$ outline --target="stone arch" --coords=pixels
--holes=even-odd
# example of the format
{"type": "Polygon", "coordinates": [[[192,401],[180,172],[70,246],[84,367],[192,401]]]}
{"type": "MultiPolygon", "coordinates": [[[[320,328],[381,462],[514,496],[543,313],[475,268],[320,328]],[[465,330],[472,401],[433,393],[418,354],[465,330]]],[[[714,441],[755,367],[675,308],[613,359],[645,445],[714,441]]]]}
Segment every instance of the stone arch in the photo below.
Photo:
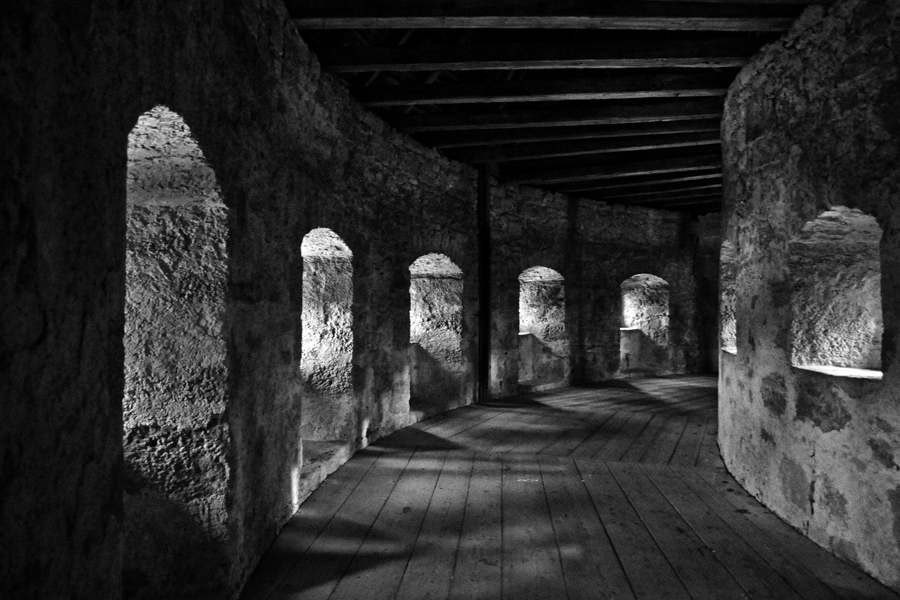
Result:
{"type": "Polygon", "coordinates": [[[140,116],[128,137],[125,316],[123,424],[124,476],[124,546],[123,575],[124,597],[166,597],[173,594],[198,593],[221,585],[227,576],[222,555],[228,527],[226,501],[230,472],[227,456],[229,429],[225,415],[228,403],[228,368],[224,324],[227,284],[227,212],[215,174],[183,119],[164,106],[158,106],[140,116]]]}
{"type": "Polygon", "coordinates": [[[309,465],[333,453],[336,447],[352,446],[356,443],[358,414],[352,380],[352,364],[354,348],[353,325],[353,255],[350,249],[334,231],[326,228],[318,228],[310,231],[303,239],[301,246],[303,265],[302,353],[300,369],[303,385],[301,413],[301,436],[303,440],[304,464],[309,465]]]}
{"type": "Polygon", "coordinates": [[[547,267],[535,266],[524,270],[519,276],[519,385],[527,389],[563,384],[568,380],[568,361],[569,345],[565,322],[565,280],[560,273],[547,267]]]}
{"type": "Polygon", "coordinates": [[[629,277],[620,284],[622,304],[622,325],[620,331],[620,371],[624,373],[654,373],[667,370],[668,366],[669,326],[669,283],[655,275],[643,273],[629,277]]]}
{"type": "Polygon", "coordinates": [[[465,365],[462,346],[463,300],[463,271],[444,254],[431,253],[419,257],[410,266],[410,410],[430,414],[441,412],[459,404],[463,396],[465,365]]]}
{"type": "Polygon", "coordinates": [[[733,354],[737,354],[735,305],[736,299],[736,288],[738,269],[738,256],[732,242],[724,241],[721,247],[720,256],[720,347],[725,351],[733,354]]]}
{"type": "Polygon", "coordinates": [[[882,325],[880,243],[882,232],[875,218],[859,210],[837,206],[822,213],[815,219],[806,223],[789,242],[789,264],[791,280],[792,340],[792,364],[804,367],[830,367],[881,370],[882,325]]]}

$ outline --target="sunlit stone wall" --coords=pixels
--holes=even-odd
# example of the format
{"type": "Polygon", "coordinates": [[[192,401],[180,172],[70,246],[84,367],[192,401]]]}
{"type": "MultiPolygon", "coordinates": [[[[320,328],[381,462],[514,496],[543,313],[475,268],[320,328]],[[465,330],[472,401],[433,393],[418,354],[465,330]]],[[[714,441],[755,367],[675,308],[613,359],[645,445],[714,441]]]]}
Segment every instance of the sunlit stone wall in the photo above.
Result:
{"type": "Polygon", "coordinates": [[[352,253],[336,233],[324,228],[316,228],[306,235],[301,245],[303,264],[302,283],[303,289],[302,336],[300,371],[303,382],[301,434],[304,440],[326,441],[337,440],[357,443],[360,435],[357,430],[358,410],[352,384],[353,334],[353,282],[352,253]]]}
{"type": "Polygon", "coordinates": [[[810,6],[783,39],[766,47],[743,69],[729,91],[723,123],[724,237],[735,257],[734,302],[736,354],[721,352],[719,416],[719,443],[727,467],[744,486],[772,510],[820,544],[900,591],[900,363],[897,359],[900,336],[900,231],[896,226],[900,208],[900,3],[871,0],[840,0],[830,7],[810,6]]]}
{"type": "Polygon", "coordinates": [[[227,532],[226,496],[229,473],[227,454],[229,432],[225,416],[228,388],[224,319],[227,273],[226,250],[226,209],[222,202],[216,178],[183,119],[165,107],[158,107],[140,117],[129,138],[127,263],[125,321],[125,392],[124,401],[125,510],[123,584],[126,597],[158,597],[225,587],[227,571],[220,556],[227,532]]]}
{"type": "Polygon", "coordinates": [[[880,248],[881,232],[875,218],[853,209],[834,207],[803,226],[789,244],[790,257],[789,266],[792,283],[792,362],[796,365],[813,365],[875,369],[880,369],[883,326],[882,314],[880,248]]]}
{"type": "Polygon", "coordinates": [[[622,316],[622,346],[620,364],[620,371],[624,373],[637,370],[649,373],[664,372],[668,370],[669,286],[667,282],[656,276],[649,274],[638,274],[627,279],[621,284],[622,316]]]}
{"type": "Polygon", "coordinates": [[[463,304],[463,272],[445,255],[432,253],[418,258],[410,267],[410,408],[426,414],[440,412],[459,405],[462,398],[466,397],[467,372],[471,369],[465,362],[462,350],[463,304]]]}
{"type": "Polygon", "coordinates": [[[519,380],[523,383],[544,383],[567,380],[568,340],[565,323],[565,283],[562,276],[552,269],[538,266],[527,269],[519,275],[519,380]]]}
{"type": "Polygon", "coordinates": [[[735,289],[737,274],[739,267],[738,260],[732,242],[725,242],[721,245],[720,262],[720,310],[719,314],[720,324],[720,340],[722,349],[733,354],[736,352],[736,322],[735,315],[736,293],[735,289]]]}

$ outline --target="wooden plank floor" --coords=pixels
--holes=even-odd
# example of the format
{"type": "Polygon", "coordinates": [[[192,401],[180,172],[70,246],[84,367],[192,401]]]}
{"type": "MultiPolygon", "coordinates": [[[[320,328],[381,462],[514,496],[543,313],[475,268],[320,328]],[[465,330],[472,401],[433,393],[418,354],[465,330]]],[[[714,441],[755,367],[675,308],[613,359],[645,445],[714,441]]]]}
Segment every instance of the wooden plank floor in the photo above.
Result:
{"type": "Polygon", "coordinates": [[[716,445],[716,381],[713,377],[686,376],[647,379],[529,394],[509,401],[458,409],[413,425],[358,453],[319,487],[299,510],[265,556],[241,596],[243,600],[513,599],[757,599],[778,600],[899,599],[897,595],[802,537],[744,492],[725,470],[716,445]]]}

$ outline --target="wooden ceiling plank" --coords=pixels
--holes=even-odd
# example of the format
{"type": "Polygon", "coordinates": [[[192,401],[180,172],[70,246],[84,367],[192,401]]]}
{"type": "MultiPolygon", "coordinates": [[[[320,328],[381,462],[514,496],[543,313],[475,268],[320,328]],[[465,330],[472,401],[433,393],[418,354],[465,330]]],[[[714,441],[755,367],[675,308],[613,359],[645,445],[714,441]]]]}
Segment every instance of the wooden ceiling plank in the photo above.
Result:
{"type": "Polygon", "coordinates": [[[590,198],[605,201],[621,201],[648,202],[658,200],[663,201],[674,196],[683,197],[716,193],[721,194],[721,183],[701,186],[674,188],[652,192],[645,192],[630,194],[615,195],[599,194],[589,194],[590,198]]]}
{"type": "Polygon", "coordinates": [[[506,29],[535,28],[716,31],[786,31],[808,2],[791,3],[729,2],[705,2],[666,0],[606,0],[602,3],[586,0],[496,0],[489,2],[474,0],[444,0],[440,2],[425,2],[418,0],[284,0],[289,12],[300,29],[310,29],[479,28],[506,29]]]}
{"type": "Polygon", "coordinates": [[[618,177],[698,170],[721,166],[721,157],[717,154],[677,158],[610,164],[542,172],[538,171],[501,173],[501,179],[505,182],[540,186],[544,185],[574,182],[579,181],[596,181],[618,177]]]}
{"type": "Polygon", "coordinates": [[[451,45],[438,45],[419,47],[342,47],[321,49],[318,53],[319,58],[329,71],[335,73],[355,73],[381,70],[408,71],[454,70],[463,71],[489,70],[663,68],[718,68],[743,66],[761,45],[759,40],[736,37],[732,35],[700,40],[642,40],[628,46],[619,40],[601,43],[581,44],[526,43],[451,45]]]}
{"type": "MultiPolygon", "coordinates": [[[[334,0],[283,0],[291,16],[351,16],[365,14],[380,16],[400,16],[419,15],[435,17],[453,15],[496,15],[519,16],[527,15],[544,16],[596,13],[598,4],[595,0],[510,0],[442,0],[438,2],[423,2],[419,0],[334,0]]],[[[641,11],[645,12],[652,11],[656,14],[679,14],[688,11],[712,11],[718,16],[739,12],[743,15],[755,15],[764,10],[785,17],[785,11],[794,12],[809,4],[829,4],[833,0],[692,0],[688,2],[682,0],[606,0],[601,4],[606,12],[641,11]]]]}
{"type": "Polygon", "coordinates": [[[717,96],[724,96],[735,74],[731,72],[720,73],[694,72],[682,74],[660,74],[646,73],[619,75],[614,74],[591,78],[528,81],[476,84],[382,86],[378,88],[362,88],[351,91],[355,98],[364,105],[378,107],[398,105],[403,106],[424,104],[435,105],[451,104],[607,100],[717,96]]]}
{"type": "Polygon", "coordinates": [[[721,162],[704,167],[692,167],[682,170],[676,168],[656,173],[640,173],[636,174],[625,172],[620,174],[604,175],[596,179],[582,179],[572,182],[564,182],[557,184],[544,185],[544,187],[553,191],[570,194],[583,193],[567,189],[580,186],[600,188],[610,183],[614,184],[620,182],[648,182],[671,176],[681,176],[694,173],[700,173],[721,172],[721,162]]]}
{"type": "Polygon", "coordinates": [[[759,32],[783,32],[788,30],[794,18],[735,17],[729,18],[598,16],[510,17],[498,16],[494,17],[305,17],[293,19],[299,30],[390,29],[404,29],[408,28],[425,29],[575,29],[610,30],[678,31],[759,32]]]}
{"type": "Polygon", "coordinates": [[[719,98],[691,98],[671,100],[667,102],[629,101],[610,101],[587,107],[568,107],[564,110],[554,109],[509,111],[469,112],[411,115],[390,119],[395,128],[408,133],[436,131],[456,131],[484,129],[515,129],[523,127],[557,127],[659,122],[712,118],[721,118],[724,102],[719,98]]]}
{"type": "Polygon", "coordinates": [[[650,190],[655,189],[659,186],[668,186],[682,184],[692,184],[705,181],[721,181],[722,173],[718,170],[714,172],[673,177],[669,174],[642,177],[635,181],[626,183],[612,184],[580,183],[554,187],[554,191],[570,194],[624,190],[650,190]]]}
{"type": "Polygon", "coordinates": [[[659,201],[654,202],[628,203],[629,205],[638,206],[643,206],[647,208],[654,208],[676,210],[685,210],[685,207],[699,205],[708,205],[717,208],[721,207],[721,194],[717,195],[708,195],[679,198],[671,198],[665,202],[659,201]]]}
{"type": "Polygon", "coordinates": [[[671,134],[706,133],[714,132],[718,134],[720,130],[720,120],[715,119],[676,121],[653,123],[633,123],[622,125],[607,125],[579,127],[545,127],[530,129],[521,129],[478,130],[458,132],[438,132],[419,135],[420,140],[427,145],[441,149],[464,148],[472,149],[477,147],[506,144],[574,140],[611,139],[622,137],[649,136],[671,134]]]}
{"type": "Polygon", "coordinates": [[[498,163],[519,160],[636,151],[669,148],[689,147],[720,144],[719,132],[710,132],[667,135],[626,137],[607,139],[563,142],[518,144],[505,146],[476,148],[447,152],[452,158],[472,164],[487,163],[498,163]]]}
{"type": "Polygon", "coordinates": [[[703,198],[721,198],[721,190],[683,192],[676,190],[671,193],[666,195],[661,195],[656,198],[638,198],[630,199],[631,203],[658,204],[688,199],[703,198]]]}

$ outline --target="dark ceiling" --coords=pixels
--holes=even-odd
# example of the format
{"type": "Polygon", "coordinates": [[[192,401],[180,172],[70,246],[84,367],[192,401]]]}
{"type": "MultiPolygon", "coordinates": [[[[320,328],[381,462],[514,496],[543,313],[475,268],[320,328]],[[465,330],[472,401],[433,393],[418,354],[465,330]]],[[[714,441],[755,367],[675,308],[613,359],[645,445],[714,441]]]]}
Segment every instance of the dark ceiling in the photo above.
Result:
{"type": "Polygon", "coordinates": [[[725,92],[742,65],[763,45],[778,38],[810,2],[801,0],[744,0],[739,2],[662,0],[284,0],[301,33],[326,69],[345,82],[353,96],[396,128],[453,158],[471,164],[488,164],[501,179],[602,201],[704,213],[721,209],[721,168],[719,128],[725,92]]]}

